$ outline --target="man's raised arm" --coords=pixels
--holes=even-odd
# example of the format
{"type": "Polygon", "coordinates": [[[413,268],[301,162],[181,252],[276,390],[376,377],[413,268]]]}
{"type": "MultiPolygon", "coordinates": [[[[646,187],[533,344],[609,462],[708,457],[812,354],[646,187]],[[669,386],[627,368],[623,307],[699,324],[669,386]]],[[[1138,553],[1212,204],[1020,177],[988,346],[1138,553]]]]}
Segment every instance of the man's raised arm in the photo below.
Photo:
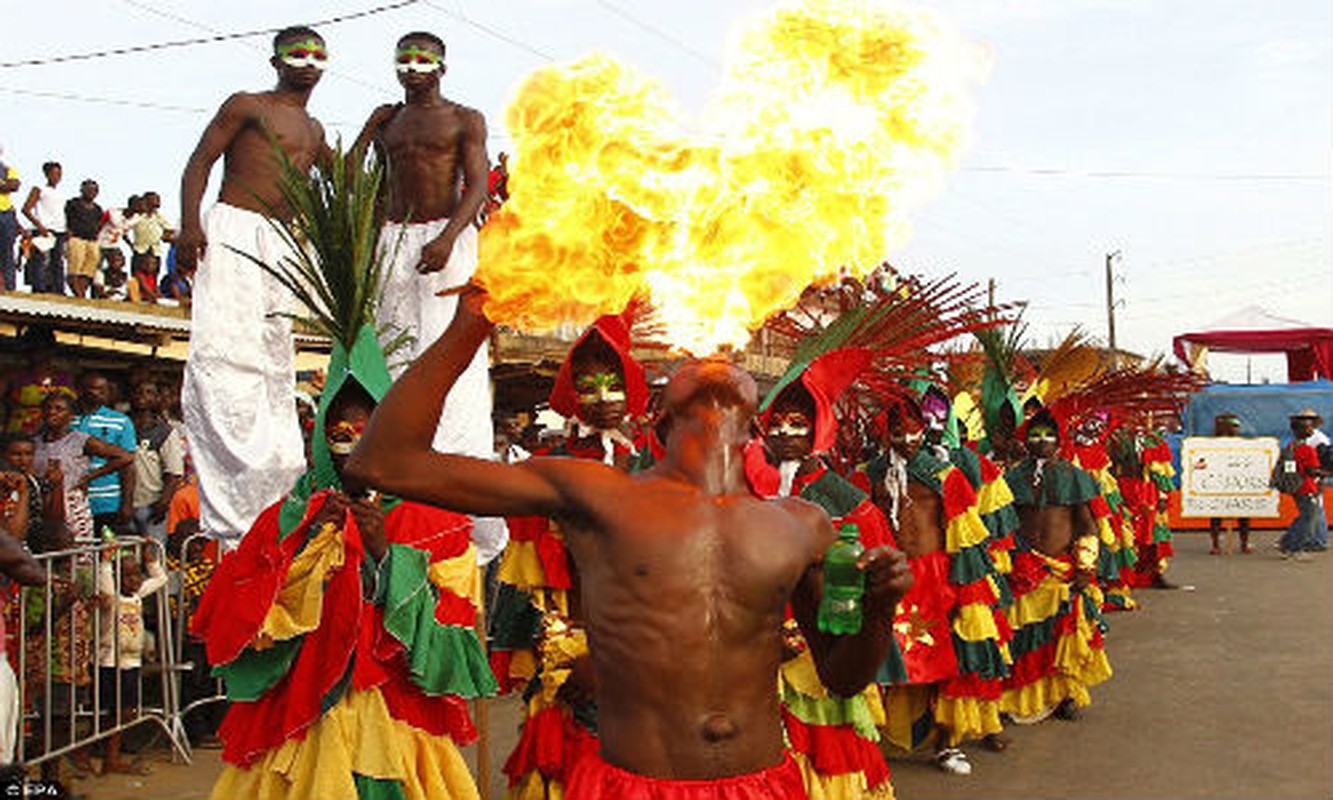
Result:
{"type": "Polygon", "coordinates": [[[344,487],[353,494],[370,487],[408,499],[466,513],[489,516],[554,514],[562,509],[562,496],[549,476],[560,469],[549,460],[510,465],[472,457],[434,452],[432,444],[444,399],[493,328],[481,310],[484,292],[470,288],[459,299],[458,309],[449,328],[395,383],[375,410],[360,442],[344,470],[344,487]]]}

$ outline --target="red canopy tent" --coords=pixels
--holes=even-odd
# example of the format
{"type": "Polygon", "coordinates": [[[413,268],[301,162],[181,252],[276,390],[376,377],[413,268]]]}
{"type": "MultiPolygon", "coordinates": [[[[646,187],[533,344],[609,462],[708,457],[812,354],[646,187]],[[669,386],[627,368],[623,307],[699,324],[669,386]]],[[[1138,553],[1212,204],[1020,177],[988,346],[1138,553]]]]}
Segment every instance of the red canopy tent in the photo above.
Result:
{"type": "Polygon", "coordinates": [[[1212,324],[1209,330],[1176,336],[1173,340],[1174,353],[1183,361],[1192,365],[1198,361],[1198,348],[1207,348],[1213,351],[1239,353],[1286,353],[1289,382],[1309,381],[1321,377],[1333,379],[1333,328],[1312,326],[1308,324],[1275,316],[1256,306],[1251,306],[1212,324]]]}

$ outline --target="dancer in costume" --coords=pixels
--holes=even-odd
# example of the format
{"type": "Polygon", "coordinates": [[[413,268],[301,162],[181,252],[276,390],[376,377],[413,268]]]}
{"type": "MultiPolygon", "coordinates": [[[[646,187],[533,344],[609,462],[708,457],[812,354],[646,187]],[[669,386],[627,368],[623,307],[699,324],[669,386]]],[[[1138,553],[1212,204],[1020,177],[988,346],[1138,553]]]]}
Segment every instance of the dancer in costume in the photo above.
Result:
{"type": "Polygon", "coordinates": [[[1095,582],[1100,548],[1097,527],[1090,504],[1101,495],[1095,478],[1058,455],[1061,432],[1057,420],[1049,410],[1041,410],[1028,420],[1023,433],[1030,456],[1005,472],[1021,521],[1010,584],[1015,598],[1008,617],[1014,632],[1010,647],[1013,664],[1001,698],[1001,707],[1019,723],[1036,722],[1053,713],[1063,719],[1075,719],[1079,709],[1092,702],[1088,689],[1110,678],[1111,668],[1103,647],[1102,595],[1095,582]]]}
{"type": "Polygon", "coordinates": [[[1122,576],[1128,585],[1141,588],[1176,589],[1177,585],[1167,580],[1165,574],[1174,551],[1167,513],[1169,494],[1176,490],[1172,454],[1165,440],[1142,423],[1130,423],[1116,433],[1109,445],[1111,456],[1116,465],[1118,485],[1132,519],[1136,545],[1136,564],[1122,576]]]}
{"type": "Polygon", "coordinates": [[[275,265],[291,254],[291,248],[274,229],[269,215],[288,213],[280,185],[281,159],[275,156],[274,145],[299,170],[309,169],[327,150],[322,125],[308,114],[305,106],[328,61],[324,40],[310,28],[292,27],[276,34],[271,62],[277,73],[277,86],[269,92],[232,94],[209,123],[183,171],[181,226],[176,242],[178,261],[185,266],[199,262],[192,306],[191,338],[182,391],[182,405],[193,462],[199,478],[201,526],[206,533],[234,544],[262,511],[283,495],[305,468],[294,401],[295,368],[289,293],[245,253],[275,265]],[[218,200],[201,223],[200,207],[213,163],[224,156],[224,171],[218,200]]]}
{"type": "MultiPolygon", "coordinates": [[[[491,620],[493,669],[505,688],[522,687],[525,704],[520,738],[504,766],[511,797],[521,800],[562,796],[572,766],[585,754],[596,751],[596,711],[592,699],[591,663],[578,605],[577,579],[558,524],[544,515],[509,518],[510,539],[496,575],[500,587],[491,620]]],[[[644,368],[631,354],[630,321],[625,314],[600,318],[572,347],[558,371],[549,401],[551,408],[568,419],[571,434],[560,446],[536,451],[535,456],[565,456],[596,461],[628,472],[644,449],[628,429],[628,422],[645,414],[649,400],[644,368]]]]}
{"type": "MultiPolygon", "coordinates": [[[[977,286],[961,286],[948,277],[928,282],[912,280],[893,291],[848,281],[831,290],[825,305],[847,309],[821,329],[804,323],[805,314],[787,314],[770,323],[770,331],[796,340],[792,365],[765,400],[761,428],[765,433],[765,447],[751,446],[747,459],[752,487],[762,496],[799,496],[822,505],[836,523],[854,522],[866,547],[894,542],[881,510],[870,500],[870,486],[863,473],[846,480],[815,458],[833,448],[841,427],[865,423],[871,416],[870,409],[903,392],[899,382],[926,368],[934,357],[929,348],[966,332],[1004,321],[990,309],[976,309],[977,286]],[[834,409],[840,404],[846,413],[839,420],[834,409]]],[[[784,663],[781,691],[789,722],[789,735],[804,764],[812,795],[848,798],[889,789],[887,779],[880,785],[875,779],[881,760],[878,755],[856,756],[879,735],[868,729],[866,710],[880,719],[878,695],[868,691],[863,699],[830,697],[812,676],[807,662],[797,658],[784,663]],[[849,757],[834,757],[840,751],[848,752],[849,757]]],[[[901,675],[902,657],[895,651],[885,669],[901,675]]]]}
{"type": "Polygon", "coordinates": [[[471,513],[552,515],[559,523],[577,566],[595,673],[600,750],[576,764],[564,796],[583,800],[637,797],[687,799],[806,797],[799,767],[784,752],[780,711],[774,691],[782,654],[781,621],[790,600],[825,685],[842,696],[857,695],[870,682],[891,646],[891,610],[909,584],[909,571],[902,555],[883,547],[862,558],[866,574],[863,626],[857,635],[824,635],[814,622],[822,590],[821,559],[835,536],[823,511],[798,499],[763,501],[752,496],[745,481],[743,449],[749,439],[757,401],[755,384],[747,373],[723,360],[691,361],[679,369],[665,388],[661,429],[666,447],[662,462],[633,476],[593,460],[539,457],[511,465],[434,452],[429,446],[440,404],[492,326],[481,312],[481,295],[467,295],[448,331],[409,368],[380,405],[350,466],[357,480],[448,508],[471,513]]]}
{"type": "Polygon", "coordinates": [[[371,798],[475,798],[479,794],[458,748],[476,738],[464,698],[493,694],[496,688],[474,626],[481,597],[479,568],[468,516],[384,496],[363,485],[347,487],[345,465],[371,413],[392,382],[373,322],[381,272],[365,233],[374,229],[379,170],[350,169],[336,151],[326,172],[306,180],[290,166],[283,179],[300,212],[283,226],[285,239],[309,242],[301,258],[270,266],[279,282],[307,305],[309,325],[335,342],[310,444],[312,465],[286,497],[261,513],[237,549],[221,561],[193,619],[192,632],[205,641],[209,662],[224,680],[231,704],[219,731],[226,766],[213,791],[214,798],[306,798],[364,800],[371,798]]]}
{"type": "MultiPolygon", "coordinates": [[[[978,512],[976,490],[962,471],[924,447],[925,422],[917,403],[909,398],[891,404],[884,417],[886,454],[868,466],[877,504],[883,509],[914,571],[914,586],[900,603],[894,625],[904,662],[901,673],[884,675],[887,687],[888,740],[907,752],[932,742],[938,767],[949,774],[970,775],[971,766],[959,744],[967,739],[997,736],[1003,730],[999,716],[1000,681],[1008,673],[1007,626],[1001,607],[1001,581],[989,552],[991,537],[978,512]]],[[[991,747],[1002,750],[1008,741],[991,743],[991,747]]]]}
{"type": "Polygon", "coordinates": [[[285,500],[264,511],[236,551],[222,560],[197,612],[192,630],[207,643],[209,661],[224,679],[231,704],[220,728],[225,768],[212,793],[214,798],[476,798],[479,793],[458,748],[477,738],[463,699],[492,694],[496,689],[474,627],[481,595],[476,553],[469,537],[472,522],[464,515],[383,496],[349,496],[342,488],[343,465],[390,379],[372,329],[367,327],[350,352],[338,348],[331,360],[312,445],[313,467],[285,500]]]}
{"type": "MultiPolygon", "coordinates": [[[[867,493],[827,467],[818,456],[833,447],[839,422],[833,411],[839,396],[870,363],[869,350],[852,349],[828,352],[807,365],[797,363],[776,385],[761,405],[760,427],[765,437],[746,448],[747,478],[757,497],[799,497],[823,508],[837,529],[844,524],[856,524],[862,545],[868,550],[881,545],[895,546],[886,521],[867,493]]],[[[787,655],[779,672],[779,694],[787,737],[811,798],[892,798],[890,771],[878,747],[879,730],[886,722],[878,687],[872,684],[856,697],[843,697],[829,692],[819,679],[812,656],[794,620],[785,623],[787,655]]]]}
{"type": "Polygon", "coordinates": [[[1101,502],[1091,506],[1097,521],[1100,542],[1098,572],[1098,582],[1103,591],[1104,600],[1102,610],[1107,611],[1129,611],[1138,607],[1125,576],[1137,560],[1134,531],[1129,509],[1121,495],[1106,442],[1117,424],[1109,411],[1098,410],[1074,422],[1074,433],[1064,450],[1071,463],[1093,475],[1101,491],[1101,502]]]}

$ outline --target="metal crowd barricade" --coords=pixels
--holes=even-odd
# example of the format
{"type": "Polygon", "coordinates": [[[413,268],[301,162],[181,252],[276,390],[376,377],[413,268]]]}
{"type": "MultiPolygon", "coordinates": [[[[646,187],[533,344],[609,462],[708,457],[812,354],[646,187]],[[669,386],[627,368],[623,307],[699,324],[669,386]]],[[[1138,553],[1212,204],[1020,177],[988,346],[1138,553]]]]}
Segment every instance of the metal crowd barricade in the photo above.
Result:
{"type": "Polygon", "coordinates": [[[133,698],[125,697],[127,667],[121,667],[118,602],[121,592],[121,564],[125,549],[154,553],[157,565],[166,570],[165,552],[161,542],[137,537],[123,537],[114,542],[90,544],[34,556],[47,575],[45,585],[21,590],[18,601],[18,680],[22,727],[17,738],[16,759],[17,764],[33,765],[75,752],[93,743],[144,723],[160,726],[177,753],[189,763],[189,753],[179,716],[172,616],[169,611],[167,582],[142,599],[156,598],[156,693],[151,703],[145,692],[149,663],[141,663],[133,698]],[[103,686],[103,637],[109,634],[110,678],[114,683],[107,691],[103,686]],[[41,599],[40,617],[29,625],[29,606],[41,599]],[[109,588],[114,606],[104,610],[102,598],[109,588]],[[103,575],[103,563],[111,566],[111,576],[103,575]],[[103,708],[104,691],[110,702],[103,708]]]}
{"type": "Polygon", "coordinates": [[[192,750],[184,717],[210,704],[226,701],[225,689],[220,678],[213,678],[213,695],[192,698],[187,702],[183,700],[184,693],[182,683],[186,675],[211,668],[207,663],[196,663],[192,653],[187,652],[189,620],[191,612],[184,594],[186,572],[191,562],[189,555],[192,544],[198,542],[207,545],[216,540],[204,533],[197,533],[185,538],[181,543],[178,573],[169,577],[177,579],[177,585],[168,584],[176,595],[175,626],[175,636],[171,643],[174,653],[173,671],[177,713],[172,723],[176,727],[184,752],[188,753],[192,750]]]}

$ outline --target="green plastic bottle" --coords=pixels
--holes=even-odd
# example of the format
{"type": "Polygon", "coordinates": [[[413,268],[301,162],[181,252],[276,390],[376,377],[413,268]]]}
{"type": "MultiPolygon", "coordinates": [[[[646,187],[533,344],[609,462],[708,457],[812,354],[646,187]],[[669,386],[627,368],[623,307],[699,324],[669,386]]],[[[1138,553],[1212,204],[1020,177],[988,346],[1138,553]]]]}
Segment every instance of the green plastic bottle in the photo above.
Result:
{"type": "Polygon", "coordinates": [[[831,545],[826,552],[823,565],[824,583],[823,595],[818,611],[817,624],[821,631],[834,634],[854,634],[860,631],[862,624],[862,599],[864,592],[865,572],[856,565],[865,550],[859,539],[859,530],[855,524],[845,523],[840,527],[838,540],[831,545]]]}

